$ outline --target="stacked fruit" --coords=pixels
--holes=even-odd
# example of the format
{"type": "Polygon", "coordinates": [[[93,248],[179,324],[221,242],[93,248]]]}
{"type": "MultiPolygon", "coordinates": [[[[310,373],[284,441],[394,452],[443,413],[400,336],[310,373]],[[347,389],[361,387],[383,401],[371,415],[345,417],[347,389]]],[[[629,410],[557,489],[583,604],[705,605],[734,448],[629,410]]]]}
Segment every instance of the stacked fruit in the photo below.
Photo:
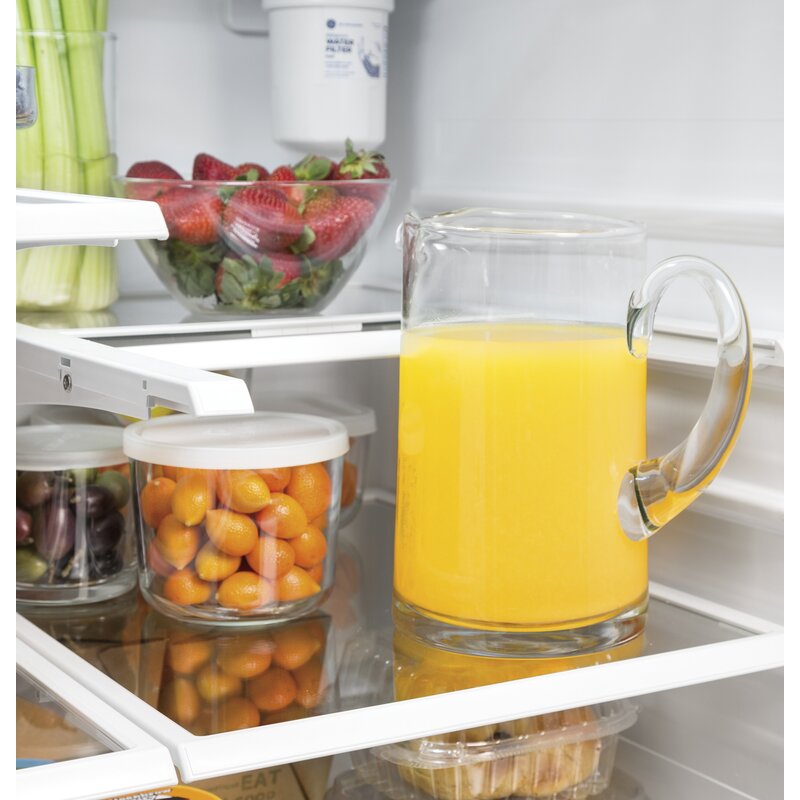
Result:
{"type": "Polygon", "coordinates": [[[282,626],[269,633],[259,632],[230,636],[181,630],[168,633],[165,668],[158,698],[158,707],[166,715],[199,736],[253,727],[307,716],[324,698],[328,683],[323,665],[326,639],[326,626],[324,617],[282,626]]]}
{"type": "Polygon", "coordinates": [[[332,481],[323,464],[316,463],[288,468],[253,470],[204,470],[154,465],[139,495],[139,507],[146,534],[146,565],[157,577],[149,591],[177,606],[192,606],[224,610],[223,617],[251,616],[320,594],[328,545],[324,531],[332,496],[332,481]]]}
{"type": "Polygon", "coordinates": [[[16,562],[16,580],[22,584],[51,585],[79,584],[106,579],[118,573],[123,567],[123,535],[127,529],[126,515],[129,496],[128,464],[114,467],[90,468],[46,472],[24,471],[18,472],[16,486],[16,533],[17,539],[16,562]]]}
{"type": "Polygon", "coordinates": [[[204,305],[234,312],[314,307],[328,293],[345,268],[342,258],[356,249],[384,200],[389,186],[379,181],[390,176],[382,154],[354,149],[348,139],[344,157],[337,163],[325,157],[309,155],[293,166],[282,165],[270,172],[255,162],[233,166],[203,152],[195,158],[191,181],[184,181],[177,171],[160,161],[137,162],[128,171],[124,185],[127,197],[154,201],[160,205],[171,237],[165,242],[149,242],[143,247],[159,269],[164,270],[181,297],[204,300],[204,305]]]}

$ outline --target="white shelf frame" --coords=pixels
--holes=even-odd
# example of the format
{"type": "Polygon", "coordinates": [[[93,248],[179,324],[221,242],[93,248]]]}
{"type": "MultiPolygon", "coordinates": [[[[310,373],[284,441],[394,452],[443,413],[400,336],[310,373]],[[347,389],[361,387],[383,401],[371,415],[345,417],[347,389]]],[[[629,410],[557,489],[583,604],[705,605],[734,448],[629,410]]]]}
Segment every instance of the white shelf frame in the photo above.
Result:
{"type": "Polygon", "coordinates": [[[18,250],[32,247],[58,245],[89,245],[114,247],[122,240],[149,239],[164,240],[168,238],[168,231],[161,209],[156,202],[27,189],[16,189],[16,246],[18,250]]]}
{"type": "Polygon", "coordinates": [[[80,717],[121,748],[117,751],[16,770],[16,800],[99,800],[173,786],[179,782],[168,749],[99,699],[97,695],[68,676],[28,644],[17,638],[17,668],[47,690],[57,702],[80,717]]]}
{"type": "Polygon", "coordinates": [[[151,409],[158,405],[201,416],[252,413],[254,409],[246,383],[240,379],[211,373],[181,365],[180,361],[173,364],[60,333],[17,324],[17,405],[46,403],[89,407],[146,419],[151,409]]]}
{"type": "Polygon", "coordinates": [[[566,671],[409,700],[359,708],[274,725],[200,737],[193,735],[27,621],[19,619],[20,637],[41,652],[46,652],[51,661],[168,747],[183,779],[187,782],[340,753],[568,708],[664,691],[783,666],[783,629],[779,625],[659,584],[651,584],[651,595],[752,633],[746,637],[566,671]]]}

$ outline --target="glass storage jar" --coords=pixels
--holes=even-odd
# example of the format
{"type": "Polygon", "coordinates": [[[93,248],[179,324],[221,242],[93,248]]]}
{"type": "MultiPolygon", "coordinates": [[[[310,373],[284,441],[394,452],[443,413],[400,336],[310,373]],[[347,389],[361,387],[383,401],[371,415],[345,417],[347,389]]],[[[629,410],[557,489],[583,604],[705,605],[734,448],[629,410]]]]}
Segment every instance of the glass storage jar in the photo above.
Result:
{"type": "Polygon", "coordinates": [[[16,434],[17,468],[16,491],[17,513],[16,588],[18,602],[36,604],[97,602],[124,594],[134,586],[136,578],[135,556],[131,532],[129,505],[130,494],[129,469],[122,451],[122,432],[119,428],[101,425],[67,424],[19,427],[16,434]]]}
{"type": "Polygon", "coordinates": [[[256,399],[255,404],[259,410],[281,412],[288,411],[316,415],[338,420],[346,427],[351,447],[344,459],[339,524],[341,528],[347,525],[356,517],[362,503],[370,436],[376,432],[376,419],[374,410],[368,407],[330,396],[322,397],[308,394],[285,392],[270,392],[266,397],[256,399]]]}
{"type": "Polygon", "coordinates": [[[276,621],[296,617],[314,609],[325,599],[333,583],[343,456],[349,447],[345,427],[333,420],[301,414],[258,413],[251,415],[209,417],[172,416],[136,423],[124,430],[124,451],[131,460],[134,490],[134,511],[138,533],[141,592],[153,606],[172,617],[229,623],[276,621]]]}

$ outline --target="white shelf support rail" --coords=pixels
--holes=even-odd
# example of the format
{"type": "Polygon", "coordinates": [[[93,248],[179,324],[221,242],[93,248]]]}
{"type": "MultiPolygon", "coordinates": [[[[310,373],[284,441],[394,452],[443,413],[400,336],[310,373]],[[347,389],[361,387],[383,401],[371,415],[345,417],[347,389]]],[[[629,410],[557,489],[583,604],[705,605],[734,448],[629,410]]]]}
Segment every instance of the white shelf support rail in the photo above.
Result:
{"type": "Polygon", "coordinates": [[[155,202],[36,190],[16,189],[16,249],[55,245],[77,245],[116,246],[120,240],[145,239],[168,239],[168,231],[161,209],[155,202]]]}
{"type": "Polygon", "coordinates": [[[163,361],[54,332],[17,324],[17,405],[38,403],[89,407],[146,419],[150,410],[157,405],[200,416],[253,413],[254,409],[247,386],[243,380],[163,361]]]}

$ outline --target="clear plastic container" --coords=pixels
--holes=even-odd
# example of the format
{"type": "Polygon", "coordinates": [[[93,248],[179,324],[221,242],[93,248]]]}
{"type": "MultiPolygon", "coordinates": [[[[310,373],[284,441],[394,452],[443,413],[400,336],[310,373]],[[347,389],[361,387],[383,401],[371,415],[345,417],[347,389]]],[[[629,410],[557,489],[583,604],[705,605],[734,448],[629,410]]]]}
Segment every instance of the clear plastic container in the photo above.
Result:
{"type": "MultiPolygon", "coordinates": [[[[415,790],[404,782],[382,784],[378,776],[373,774],[373,782],[367,782],[357,770],[349,770],[340,774],[326,793],[325,800],[379,800],[387,796],[395,800],[426,800],[428,795],[415,790]]],[[[596,800],[648,800],[640,784],[621,770],[614,770],[608,788],[595,796],[596,800]]]]}
{"type": "Polygon", "coordinates": [[[256,400],[258,410],[311,414],[338,420],[346,427],[351,446],[344,460],[339,526],[347,526],[356,516],[362,504],[365,478],[367,467],[370,436],[376,432],[376,419],[374,410],[368,407],[329,396],[322,397],[308,394],[284,392],[270,392],[267,396],[256,400]]]}
{"type": "Polygon", "coordinates": [[[156,609],[174,617],[227,623],[277,621],[297,617],[317,607],[324,600],[333,584],[343,457],[349,446],[345,428],[334,420],[298,414],[257,413],[253,415],[210,417],[171,416],[132,424],[124,430],[124,449],[132,464],[136,524],[139,536],[140,591],[156,609]]]}
{"type": "Polygon", "coordinates": [[[160,643],[158,647],[150,647],[140,662],[140,674],[137,684],[137,693],[168,717],[197,736],[210,735],[308,717],[326,711],[329,699],[329,690],[334,678],[333,648],[329,646],[330,618],[322,614],[261,629],[242,631],[219,626],[181,623],[158,614],[150,614],[145,623],[143,641],[160,643]]]}
{"type": "Polygon", "coordinates": [[[364,778],[378,786],[383,793],[398,800],[408,785],[419,794],[442,800],[497,800],[511,796],[539,798],[543,800],[577,800],[599,794],[607,788],[612,774],[618,734],[636,723],[637,710],[629,701],[616,701],[552,713],[379,747],[353,755],[354,766],[364,778]]]}
{"type": "Polygon", "coordinates": [[[102,601],[125,593],[135,586],[136,572],[131,520],[129,511],[130,487],[129,468],[122,451],[122,431],[118,428],[100,425],[66,424],[19,427],[16,434],[17,469],[16,490],[17,514],[16,587],[18,602],[29,604],[84,603],[102,601]]]}

